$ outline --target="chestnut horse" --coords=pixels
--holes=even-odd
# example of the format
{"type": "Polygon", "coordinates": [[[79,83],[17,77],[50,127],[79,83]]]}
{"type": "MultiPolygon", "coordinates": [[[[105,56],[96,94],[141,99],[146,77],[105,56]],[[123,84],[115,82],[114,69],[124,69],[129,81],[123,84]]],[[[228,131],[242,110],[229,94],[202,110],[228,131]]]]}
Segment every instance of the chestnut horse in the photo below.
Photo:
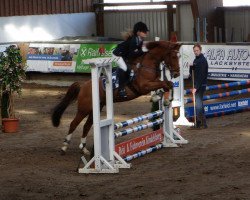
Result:
{"type": "MultiPolygon", "coordinates": [[[[138,68],[135,66],[137,65],[136,61],[132,64],[131,68],[135,71],[135,76],[134,80],[126,86],[127,98],[125,99],[120,97],[117,89],[114,90],[114,102],[118,102],[127,101],[134,99],[142,95],[147,95],[150,91],[154,91],[163,88],[165,92],[173,88],[172,81],[160,81],[160,71],[159,67],[161,62],[165,62],[166,66],[168,67],[170,72],[173,77],[179,77],[179,59],[178,55],[179,49],[181,45],[177,43],[173,43],[164,41],[160,41],[158,42],[151,42],[147,44],[148,51],[145,55],[141,57],[140,61],[140,67],[138,68]]],[[[78,107],[77,112],[75,117],[71,123],[68,133],[64,141],[62,149],[62,153],[65,153],[70,142],[73,132],[79,124],[84,118],[88,116],[85,124],[83,128],[83,132],[81,140],[79,147],[85,154],[90,154],[86,147],[86,138],[89,131],[93,123],[92,108],[92,97],[91,80],[90,80],[81,85],[77,82],[73,83],[69,88],[66,94],[59,104],[55,108],[52,115],[52,122],[55,127],[58,127],[60,123],[60,119],[63,113],[68,106],[71,102],[77,99],[78,103],[78,107]]],[[[105,91],[100,86],[100,99],[101,109],[105,104],[105,91]]],[[[102,82],[100,79],[100,85],[102,82]]]]}

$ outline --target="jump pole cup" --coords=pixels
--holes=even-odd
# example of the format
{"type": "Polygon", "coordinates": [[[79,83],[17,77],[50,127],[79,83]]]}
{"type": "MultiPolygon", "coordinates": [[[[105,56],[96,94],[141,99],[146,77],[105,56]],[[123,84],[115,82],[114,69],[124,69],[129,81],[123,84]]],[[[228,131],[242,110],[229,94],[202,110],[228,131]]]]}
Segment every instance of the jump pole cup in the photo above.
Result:
{"type": "MultiPolygon", "coordinates": [[[[194,126],[198,125],[197,124],[196,119],[196,102],[195,93],[191,93],[193,94],[193,98],[194,110],[194,126]]],[[[195,88],[194,85],[194,71],[192,68],[192,84],[193,90],[195,88]]]]}

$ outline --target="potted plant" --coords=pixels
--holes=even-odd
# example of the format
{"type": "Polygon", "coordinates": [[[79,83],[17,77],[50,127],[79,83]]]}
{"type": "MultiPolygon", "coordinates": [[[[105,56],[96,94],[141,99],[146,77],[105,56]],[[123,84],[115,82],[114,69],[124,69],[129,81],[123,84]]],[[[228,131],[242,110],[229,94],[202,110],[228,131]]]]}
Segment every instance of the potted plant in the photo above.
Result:
{"type": "Polygon", "coordinates": [[[3,132],[9,132],[7,133],[17,132],[19,124],[19,119],[15,117],[14,104],[14,99],[15,93],[20,94],[22,89],[21,84],[25,76],[25,72],[24,65],[22,61],[22,58],[20,54],[20,50],[14,45],[10,45],[12,46],[7,47],[5,51],[4,52],[0,54],[0,71],[1,93],[1,102],[2,108],[1,112],[2,116],[2,122],[3,132]]]}

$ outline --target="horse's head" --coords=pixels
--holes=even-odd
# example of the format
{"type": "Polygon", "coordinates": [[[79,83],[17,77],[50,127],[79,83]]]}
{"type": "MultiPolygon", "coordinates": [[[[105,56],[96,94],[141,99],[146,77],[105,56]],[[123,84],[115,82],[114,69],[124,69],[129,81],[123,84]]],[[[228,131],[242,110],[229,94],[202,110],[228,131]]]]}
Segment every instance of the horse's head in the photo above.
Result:
{"type": "Polygon", "coordinates": [[[152,54],[154,54],[154,57],[159,59],[160,62],[164,61],[169,70],[170,70],[171,76],[175,78],[179,76],[180,75],[179,58],[179,50],[181,46],[181,44],[164,41],[160,41],[158,42],[151,42],[147,44],[147,47],[152,54]]]}

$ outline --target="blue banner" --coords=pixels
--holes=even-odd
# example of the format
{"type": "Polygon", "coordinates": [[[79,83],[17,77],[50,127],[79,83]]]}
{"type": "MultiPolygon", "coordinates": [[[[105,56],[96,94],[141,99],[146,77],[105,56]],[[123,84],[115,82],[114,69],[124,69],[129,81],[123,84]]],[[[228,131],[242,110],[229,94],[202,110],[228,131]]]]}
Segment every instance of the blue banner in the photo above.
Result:
{"type": "Polygon", "coordinates": [[[27,60],[37,60],[52,61],[60,61],[62,60],[62,56],[60,55],[51,55],[43,54],[39,55],[29,54],[27,56],[27,60]]]}
{"type": "Polygon", "coordinates": [[[224,79],[231,80],[229,79],[233,80],[237,79],[238,80],[242,79],[243,80],[250,79],[250,74],[248,73],[232,73],[234,72],[228,73],[215,72],[211,72],[209,73],[208,74],[208,78],[213,79],[224,79]]]}
{"type": "MultiPolygon", "coordinates": [[[[208,104],[204,106],[205,113],[206,115],[210,115],[218,113],[227,112],[233,112],[238,110],[242,110],[249,109],[250,107],[250,98],[246,98],[242,99],[223,102],[221,102],[213,104],[208,104]]],[[[193,117],[194,115],[194,108],[192,107],[186,107],[185,110],[186,116],[189,117],[193,117]]]]}

